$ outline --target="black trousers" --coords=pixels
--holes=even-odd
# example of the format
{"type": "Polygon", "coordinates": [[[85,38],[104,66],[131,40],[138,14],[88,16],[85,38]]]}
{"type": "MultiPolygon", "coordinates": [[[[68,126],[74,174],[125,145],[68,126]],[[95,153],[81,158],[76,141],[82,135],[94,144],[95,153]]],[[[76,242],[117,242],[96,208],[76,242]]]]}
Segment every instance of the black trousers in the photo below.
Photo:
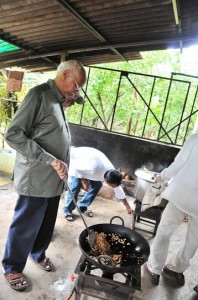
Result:
{"type": "Polygon", "coordinates": [[[49,198],[36,197],[26,196],[19,195],[14,212],[12,223],[10,227],[5,248],[4,256],[2,262],[3,267],[6,273],[21,273],[25,266],[28,256],[31,256],[31,258],[38,262],[44,260],[45,256],[45,252],[49,245],[52,237],[56,220],[60,196],[49,198]]]}

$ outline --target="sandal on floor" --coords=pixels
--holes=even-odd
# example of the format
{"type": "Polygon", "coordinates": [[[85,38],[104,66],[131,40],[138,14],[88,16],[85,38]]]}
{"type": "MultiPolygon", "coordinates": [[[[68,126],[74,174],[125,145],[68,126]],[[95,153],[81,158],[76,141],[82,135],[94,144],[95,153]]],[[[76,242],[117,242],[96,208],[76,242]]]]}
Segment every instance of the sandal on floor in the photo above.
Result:
{"type": "Polygon", "coordinates": [[[70,222],[73,221],[73,216],[70,214],[66,215],[65,214],[65,219],[70,222]]]}
{"type": "Polygon", "coordinates": [[[16,274],[9,273],[5,273],[4,276],[4,278],[6,282],[12,289],[20,291],[25,290],[29,285],[29,284],[26,279],[24,275],[21,273],[14,273],[16,274]]]}
{"type": "Polygon", "coordinates": [[[49,258],[45,258],[43,261],[39,262],[38,262],[34,260],[29,256],[30,260],[31,260],[35,263],[41,268],[44,270],[49,272],[50,271],[54,268],[54,266],[52,262],[51,262],[49,258]]]}
{"type": "Polygon", "coordinates": [[[87,209],[87,210],[84,211],[84,214],[89,217],[93,217],[93,212],[92,211],[87,209]]]}

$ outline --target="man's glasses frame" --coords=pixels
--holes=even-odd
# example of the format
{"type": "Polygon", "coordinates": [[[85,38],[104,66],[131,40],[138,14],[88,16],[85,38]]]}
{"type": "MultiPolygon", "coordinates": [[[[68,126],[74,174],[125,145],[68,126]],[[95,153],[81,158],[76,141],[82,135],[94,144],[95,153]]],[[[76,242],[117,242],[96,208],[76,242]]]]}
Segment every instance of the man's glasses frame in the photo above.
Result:
{"type": "Polygon", "coordinates": [[[72,71],[70,71],[73,79],[76,85],[75,91],[80,92],[82,89],[78,84],[72,71]]]}

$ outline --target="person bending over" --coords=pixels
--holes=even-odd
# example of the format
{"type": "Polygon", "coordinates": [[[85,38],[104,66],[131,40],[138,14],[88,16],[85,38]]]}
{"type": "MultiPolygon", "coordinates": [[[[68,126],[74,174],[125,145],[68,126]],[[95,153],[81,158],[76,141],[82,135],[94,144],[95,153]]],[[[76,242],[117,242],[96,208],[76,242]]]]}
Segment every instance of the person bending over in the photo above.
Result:
{"type": "MultiPolygon", "coordinates": [[[[115,195],[117,199],[122,201],[126,208],[128,214],[131,214],[132,211],[126,199],[125,193],[120,185],[122,180],[122,175],[120,171],[115,169],[113,165],[104,153],[94,148],[88,147],[71,147],[71,151],[69,171],[69,186],[74,198],[77,202],[78,195],[82,186],[86,192],[85,194],[78,203],[80,211],[90,217],[94,216],[93,215],[92,211],[88,208],[95,198],[103,184],[103,181],[114,189],[115,195]]],[[[69,192],[67,190],[66,196],[66,200],[64,208],[64,214],[67,221],[73,221],[73,217],[72,212],[75,208],[75,205],[69,192]]]]}

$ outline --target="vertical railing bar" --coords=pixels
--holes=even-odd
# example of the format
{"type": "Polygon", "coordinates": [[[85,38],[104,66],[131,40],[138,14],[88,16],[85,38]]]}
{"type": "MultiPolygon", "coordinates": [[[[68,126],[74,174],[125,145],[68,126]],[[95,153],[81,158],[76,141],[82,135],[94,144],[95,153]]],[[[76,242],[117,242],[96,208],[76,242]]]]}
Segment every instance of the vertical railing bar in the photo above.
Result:
{"type": "Polygon", "coordinates": [[[164,119],[165,114],[168,100],[169,96],[172,83],[172,74],[169,82],[169,85],[166,97],[164,108],[162,115],[161,121],[160,124],[160,128],[159,128],[157,140],[159,140],[160,135],[162,126],[164,119]]]}
{"type": "Polygon", "coordinates": [[[188,130],[188,129],[192,115],[192,114],[196,100],[197,95],[198,91],[198,86],[197,86],[195,94],[192,105],[191,110],[190,116],[187,124],[186,130],[183,141],[183,144],[186,139],[187,134],[188,130]]]}
{"type": "Polygon", "coordinates": [[[94,110],[98,116],[104,126],[107,131],[109,131],[109,130],[103,120],[100,116],[99,113],[98,113],[90,99],[84,89],[82,87],[82,89],[88,100],[94,110]]]}
{"type": "Polygon", "coordinates": [[[119,91],[122,78],[123,74],[122,76],[123,72],[120,72],[119,80],[118,85],[116,96],[116,98],[113,108],[112,121],[111,119],[110,131],[112,131],[113,124],[114,120],[115,113],[117,104],[119,91]]]}
{"type": "Polygon", "coordinates": [[[190,88],[191,86],[191,82],[189,82],[188,87],[185,98],[183,105],[182,111],[179,124],[177,130],[175,138],[175,145],[177,142],[177,140],[179,133],[181,125],[181,122],[183,118],[184,112],[185,110],[188,97],[190,88]]]}
{"type": "MultiPolygon", "coordinates": [[[[188,122],[187,122],[185,134],[183,140],[183,144],[186,139],[187,134],[188,130],[192,115],[194,114],[193,111],[195,104],[196,99],[198,90],[198,85],[195,92],[195,94],[194,99],[191,107],[191,111],[189,116],[187,116],[189,117],[183,120],[189,119],[188,120],[188,122]]],[[[198,76],[191,75],[182,73],[172,72],[173,75],[186,77],[195,78],[196,78],[197,80],[198,76]]]]}
{"type": "MultiPolygon", "coordinates": [[[[85,91],[86,95],[85,93],[86,96],[87,92],[89,80],[90,75],[91,67],[89,67],[87,79],[86,84],[85,91]]],[[[81,112],[80,121],[80,125],[82,125],[82,121],[84,109],[84,104],[83,104],[81,112]]]]}
{"type": "Polygon", "coordinates": [[[148,106],[149,104],[149,108],[147,108],[147,111],[144,124],[142,134],[141,138],[142,137],[144,136],[144,133],[148,117],[150,106],[152,99],[154,88],[156,80],[156,77],[154,77],[152,88],[150,96],[149,102],[148,106]]]}

